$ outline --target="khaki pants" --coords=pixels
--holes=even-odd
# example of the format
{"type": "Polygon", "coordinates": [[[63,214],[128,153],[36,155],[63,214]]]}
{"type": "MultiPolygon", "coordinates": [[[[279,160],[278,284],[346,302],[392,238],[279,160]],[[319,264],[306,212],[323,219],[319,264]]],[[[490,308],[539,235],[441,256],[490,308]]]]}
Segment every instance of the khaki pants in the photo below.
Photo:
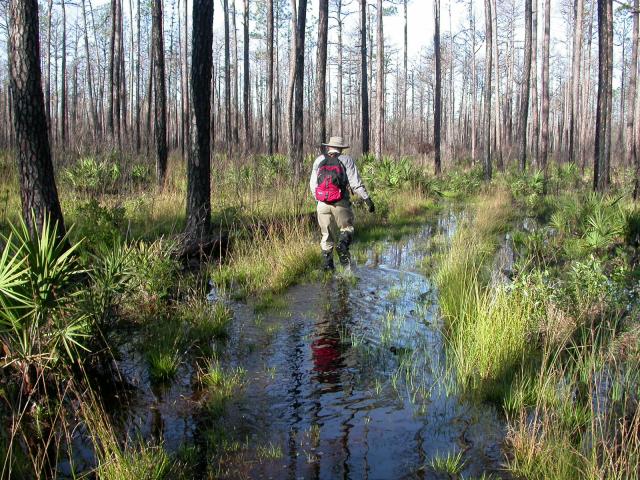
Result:
{"type": "Polygon", "coordinates": [[[354,216],[349,199],[332,204],[327,204],[322,202],[318,202],[317,207],[317,213],[318,221],[322,234],[321,247],[323,251],[334,249],[334,244],[340,232],[346,231],[353,233],[354,229],[353,224],[354,216]]]}

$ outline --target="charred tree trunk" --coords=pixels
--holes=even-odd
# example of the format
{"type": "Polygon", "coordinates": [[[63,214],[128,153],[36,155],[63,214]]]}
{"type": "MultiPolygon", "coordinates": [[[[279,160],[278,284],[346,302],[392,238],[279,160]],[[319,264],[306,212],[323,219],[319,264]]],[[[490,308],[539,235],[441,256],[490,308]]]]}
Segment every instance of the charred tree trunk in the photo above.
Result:
{"type": "Polygon", "coordinates": [[[164,186],[166,175],[168,150],[167,147],[167,116],[166,101],[165,68],[162,15],[162,0],[153,0],[152,5],[152,31],[153,53],[153,86],[155,111],[154,120],[156,155],[156,166],[157,180],[160,187],[164,186]]]}
{"type": "Polygon", "coordinates": [[[201,243],[210,230],[211,217],[210,180],[211,142],[210,144],[212,57],[213,21],[213,0],[193,0],[193,21],[191,76],[191,94],[193,102],[193,113],[192,117],[193,125],[188,153],[187,216],[186,231],[187,243],[201,243]]]}
{"type": "Polygon", "coordinates": [[[249,20],[249,0],[244,0],[244,14],[243,37],[243,113],[246,148],[251,151],[252,147],[252,134],[250,122],[250,57],[249,59],[250,49],[249,20]]]}
{"type": "Polygon", "coordinates": [[[67,138],[67,127],[68,123],[67,114],[67,68],[66,49],[67,39],[66,16],[66,9],[65,0],[61,0],[62,20],[61,73],[60,113],[60,147],[65,151],[67,138]]]}
{"type": "Polygon", "coordinates": [[[17,148],[17,156],[20,179],[20,188],[23,216],[32,234],[41,227],[46,217],[50,216],[50,222],[58,224],[58,237],[64,236],[65,228],[56,186],[49,142],[45,107],[41,81],[38,7],[37,0],[11,0],[9,4],[9,55],[10,83],[17,148]]]}
{"type": "Polygon", "coordinates": [[[317,50],[316,73],[316,96],[315,100],[316,106],[316,111],[314,139],[315,143],[320,144],[326,140],[326,79],[327,57],[328,31],[328,11],[329,9],[328,0],[319,0],[319,7],[318,40],[317,50]]]}
{"type": "Polygon", "coordinates": [[[435,150],[434,165],[435,175],[441,174],[441,122],[442,118],[441,101],[442,93],[441,70],[440,32],[440,0],[434,0],[434,24],[435,22],[434,36],[435,74],[435,88],[434,111],[434,146],[435,150]]]}
{"type": "Polygon", "coordinates": [[[273,113],[274,74],[274,0],[268,0],[267,13],[267,94],[266,117],[267,124],[266,128],[267,132],[267,151],[270,156],[274,154],[274,136],[273,113]]]}
{"type": "Polygon", "coordinates": [[[293,153],[292,157],[294,177],[297,182],[301,177],[303,158],[304,125],[303,121],[304,93],[305,40],[306,22],[307,0],[299,0],[298,9],[298,16],[296,32],[297,37],[296,42],[296,57],[295,98],[294,115],[293,153]]]}
{"type": "Polygon", "coordinates": [[[531,73],[532,47],[532,0],[525,0],[525,32],[524,55],[521,96],[520,115],[520,139],[519,165],[522,172],[526,171],[527,149],[527,142],[528,120],[530,91],[531,73]]]}
{"type": "Polygon", "coordinates": [[[230,153],[232,140],[231,103],[231,77],[230,54],[230,32],[229,15],[228,0],[223,0],[224,20],[224,71],[225,93],[225,140],[228,154],[230,153]]]}
{"type": "Polygon", "coordinates": [[[636,163],[637,152],[636,147],[636,138],[635,136],[637,119],[635,110],[637,91],[638,49],[639,25],[639,15],[638,10],[640,6],[639,0],[634,0],[633,15],[632,47],[629,82],[628,101],[628,111],[626,123],[626,164],[633,167],[636,163]]]}
{"type": "Polygon", "coordinates": [[[538,87],[538,67],[537,58],[538,44],[537,40],[538,20],[538,0],[533,0],[532,27],[532,75],[531,79],[532,83],[531,99],[532,103],[532,136],[531,140],[532,152],[532,159],[535,163],[536,167],[540,166],[539,155],[539,110],[538,87]]]}
{"type": "Polygon", "coordinates": [[[367,14],[366,10],[367,0],[360,0],[360,38],[361,90],[361,96],[360,100],[361,106],[361,130],[362,154],[365,155],[369,153],[370,147],[370,131],[369,104],[367,58],[367,14]]]}
{"type": "Polygon", "coordinates": [[[610,93],[609,90],[609,77],[610,70],[609,65],[611,60],[609,57],[609,35],[612,35],[612,24],[609,23],[610,18],[609,11],[612,7],[611,0],[598,0],[597,4],[598,12],[598,39],[599,51],[598,84],[595,135],[594,168],[594,175],[593,188],[597,191],[604,192],[607,187],[607,174],[606,170],[607,162],[606,156],[608,152],[607,146],[608,118],[608,106],[610,93]]]}
{"type": "Polygon", "coordinates": [[[574,15],[575,21],[573,44],[572,72],[571,85],[571,115],[569,129],[569,161],[575,163],[577,150],[576,141],[579,137],[577,134],[577,127],[579,115],[580,102],[579,96],[581,71],[580,67],[582,55],[583,20],[584,4],[584,0],[575,0],[575,11],[574,15]]]}
{"type": "Polygon", "coordinates": [[[541,128],[541,145],[540,166],[544,173],[546,186],[548,166],[549,144],[549,52],[550,30],[550,0],[544,0],[545,9],[544,22],[544,33],[542,49],[542,81],[541,128]]]}
{"type": "Polygon", "coordinates": [[[491,0],[485,0],[485,20],[486,38],[485,42],[486,46],[485,55],[485,74],[484,97],[484,158],[483,169],[485,181],[490,181],[492,177],[491,142],[491,104],[492,64],[492,44],[493,40],[492,25],[492,11],[491,0]]]}
{"type": "Polygon", "coordinates": [[[376,93],[376,129],[375,150],[376,158],[381,161],[383,153],[385,110],[385,99],[384,50],[383,15],[383,9],[382,0],[377,0],[377,70],[376,93]]]}

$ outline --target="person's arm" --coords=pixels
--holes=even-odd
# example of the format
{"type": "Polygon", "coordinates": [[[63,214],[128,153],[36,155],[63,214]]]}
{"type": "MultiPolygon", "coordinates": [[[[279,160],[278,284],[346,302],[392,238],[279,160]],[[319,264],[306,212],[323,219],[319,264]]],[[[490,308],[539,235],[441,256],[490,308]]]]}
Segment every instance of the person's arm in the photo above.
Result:
{"type": "Polygon", "coordinates": [[[340,157],[340,158],[345,168],[347,174],[348,180],[351,190],[364,200],[368,200],[369,195],[363,183],[354,161],[350,156],[344,155],[340,157]]]}
{"type": "Polygon", "coordinates": [[[311,192],[315,199],[315,193],[317,186],[317,179],[318,169],[319,165],[323,158],[323,156],[319,157],[315,160],[313,165],[309,184],[311,192]]]}

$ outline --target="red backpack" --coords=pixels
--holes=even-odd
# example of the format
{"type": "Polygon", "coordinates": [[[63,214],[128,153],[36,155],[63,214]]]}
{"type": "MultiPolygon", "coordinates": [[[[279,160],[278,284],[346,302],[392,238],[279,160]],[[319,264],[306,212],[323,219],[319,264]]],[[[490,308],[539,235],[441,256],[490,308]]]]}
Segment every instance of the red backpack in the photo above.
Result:
{"type": "Polygon", "coordinates": [[[326,203],[334,203],[340,201],[344,196],[344,192],[348,181],[345,167],[338,157],[332,157],[324,154],[324,159],[319,163],[317,174],[317,185],[315,193],[316,200],[326,203]]]}

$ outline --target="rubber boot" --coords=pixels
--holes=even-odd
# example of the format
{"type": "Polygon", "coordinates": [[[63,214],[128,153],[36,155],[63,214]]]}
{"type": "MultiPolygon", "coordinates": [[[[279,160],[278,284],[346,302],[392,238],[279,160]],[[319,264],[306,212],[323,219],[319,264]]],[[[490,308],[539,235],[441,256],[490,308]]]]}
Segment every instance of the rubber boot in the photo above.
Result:
{"type": "Polygon", "coordinates": [[[337,251],[340,262],[343,267],[348,268],[351,266],[351,258],[349,250],[350,245],[352,241],[352,233],[348,231],[341,231],[337,247],[337,251]]]}
{"type": "Polygon", "coordinates": [[[324,250],[322,251],[323,261],[323,265],[322,269],[325,271],[332,271],[335,269],[334,262],[333,253],[333,249],[329,250],[324,250]]]}

